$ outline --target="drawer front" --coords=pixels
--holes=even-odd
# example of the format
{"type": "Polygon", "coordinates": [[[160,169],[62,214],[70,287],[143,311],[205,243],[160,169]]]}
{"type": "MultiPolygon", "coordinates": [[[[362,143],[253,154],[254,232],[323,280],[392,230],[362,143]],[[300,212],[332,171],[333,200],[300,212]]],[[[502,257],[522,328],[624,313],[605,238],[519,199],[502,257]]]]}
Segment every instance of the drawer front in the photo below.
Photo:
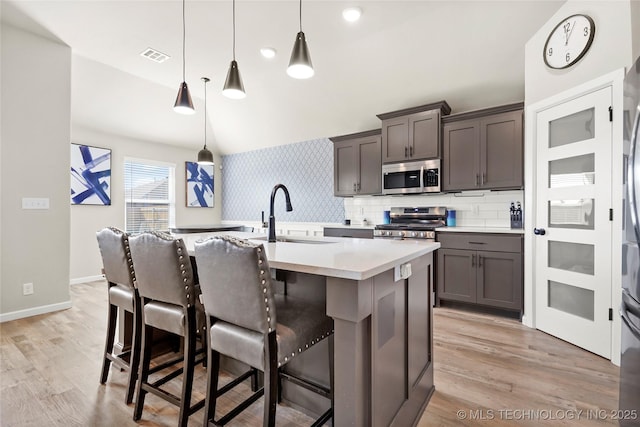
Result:
{"type": "Polygon", "coordinates": [[[362,238],[373,239],[373,229],[351,229],[335,227],[336,228],[324,227],[324,237],[339,237],[362,238]]]}
{"type": "Polygon", "coordinates": [[[454,233],[438,232],[437,239],[441,244],[442,248],[503,252],[522,253],[523,237],[519,235],[497,234],[471,233],[454,233]]]}

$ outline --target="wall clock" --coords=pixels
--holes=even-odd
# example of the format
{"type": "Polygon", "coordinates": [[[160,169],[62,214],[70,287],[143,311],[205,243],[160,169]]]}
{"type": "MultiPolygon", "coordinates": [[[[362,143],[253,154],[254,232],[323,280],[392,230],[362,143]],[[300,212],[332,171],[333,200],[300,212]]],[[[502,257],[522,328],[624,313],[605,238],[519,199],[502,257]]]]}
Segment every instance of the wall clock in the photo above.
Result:
{"type": "Polygon", "coordinates": [[[595,24],[591,17],[581,14],[576,14],[566,18],[556,25],[549,35],[544,46],[543,56],[545,64],[549,67],[556,69],[562,69],[570,67],[581,59],[589,49],[593,41],[595,30],[595,24]]]}

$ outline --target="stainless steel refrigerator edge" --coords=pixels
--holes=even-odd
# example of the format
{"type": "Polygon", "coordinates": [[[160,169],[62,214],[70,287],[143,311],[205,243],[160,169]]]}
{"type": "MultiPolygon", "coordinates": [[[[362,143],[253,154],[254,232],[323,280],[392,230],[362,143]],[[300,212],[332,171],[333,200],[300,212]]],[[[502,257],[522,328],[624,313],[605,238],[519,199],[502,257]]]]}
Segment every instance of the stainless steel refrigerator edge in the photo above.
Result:
{"type": "Polygon", "coordinates": [[[624,109],[623,113],[624,129],[624,147],[625,183],[626,187],[624,204],[625,208],[625,216],[623,225],[622,266],[622,301],[620,312],[622,318],[619,408],[620,426],[640,426],[640,252],[639,248],[640,236],[640,58],[638,58],[625,77],[624,86],[624,109]]]}

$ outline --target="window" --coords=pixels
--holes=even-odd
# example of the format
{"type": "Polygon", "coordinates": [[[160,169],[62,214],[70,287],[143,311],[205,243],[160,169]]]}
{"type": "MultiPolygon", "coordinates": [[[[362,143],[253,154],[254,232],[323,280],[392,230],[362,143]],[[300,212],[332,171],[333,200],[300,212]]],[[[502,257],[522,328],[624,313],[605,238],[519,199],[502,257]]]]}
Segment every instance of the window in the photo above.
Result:
{"type": "Polygon", "coordinates": [[[124,167],[125,199],[125,230],[130,233],[138,233],[148,231],[169,231],[169,227],[174,224],[175,208],[174,196],[175,180],[175,165],[146,160],[132,159],[125,159],[124,167]]]}

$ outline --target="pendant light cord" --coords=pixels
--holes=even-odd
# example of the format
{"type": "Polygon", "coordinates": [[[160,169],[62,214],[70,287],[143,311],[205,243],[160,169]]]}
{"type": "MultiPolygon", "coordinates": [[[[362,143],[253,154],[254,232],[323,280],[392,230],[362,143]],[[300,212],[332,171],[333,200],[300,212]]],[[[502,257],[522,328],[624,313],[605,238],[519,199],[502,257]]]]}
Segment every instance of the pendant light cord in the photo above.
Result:
{"type": "Polygon", "coordinates": [[[207,84],[207,80],[204,80],[204,103],[205,101],[204,108],[204,149],[206,149],[207,137],[207,94],[206,90],[207,84]]]}
{"type": "Polygon", "coordinates": [[[299,5],[299,20],[300,32],[302,32],[302,0],[300,0],[299,5]]]}
{"type": "Polygon", "coordinates": [[[232,6],[233,24],[233,59],[235,62],[236,57],[235,52],[236,41],[235,43],[236,35],[235,15],[235,0],[233,0],[232,6]]]}
{"type": "Polygon", "coordinates": [[[185,0],[183,0],[182,5],[182,22],[183,26],[182,49],[183,59],[182,63],[183,73],[183,82],[186,81],[186,77],[185,66],[186,60],[185,60],[186,32],[185,10],[185,0]]]}

